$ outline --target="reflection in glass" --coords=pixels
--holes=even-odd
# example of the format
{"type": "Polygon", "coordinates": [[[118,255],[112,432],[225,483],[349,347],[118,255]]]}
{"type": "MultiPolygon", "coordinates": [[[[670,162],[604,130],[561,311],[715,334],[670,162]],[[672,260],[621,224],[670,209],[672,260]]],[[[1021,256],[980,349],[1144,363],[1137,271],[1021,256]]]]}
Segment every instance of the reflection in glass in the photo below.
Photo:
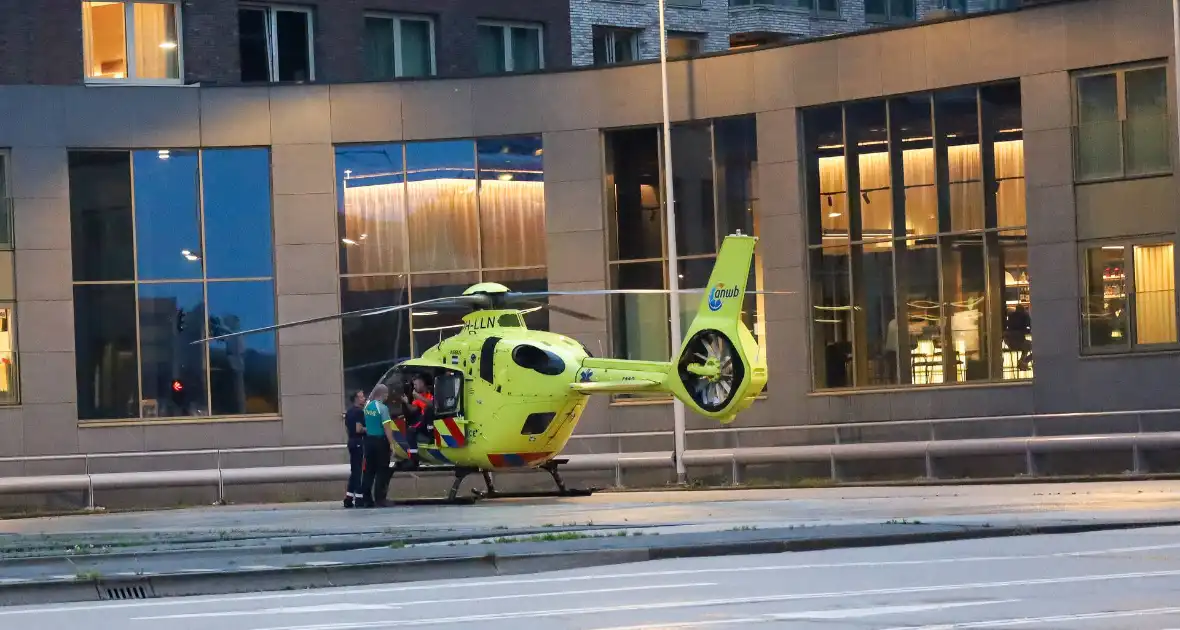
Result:
{"type": "Polygon", "coordinates": [[[932,235],[938,232],[938,215],[932,128],[931,96],[927,95],[916,95],[892,99],[889,104],[890,117],[896,126],[901,145],[903,168],[903,180],[905,188],[905,234],[912,236],[932,235]]]}
{"type": "MultiPolygon", "coordinates": [[[[341,330],[345,391],[365,390],[366,395],[390,367],[412,357],[408,310],[371,316],[348,318],[341,321],[341,330]]],[[[409,301],[405,275],[392,276],[374,276],[346,277],[341,279],[341,310],[345,312],[404,304],[409,301]]]]}
{"type": "Polygon", "coordinates": [[[135,216],[138,270],[140,280],[183,279],[198,279],[202,277],[203,254],[201,244],[199,197],[199,160],[196,151],[145,150],[133,152],[135,216]]]}
{"type": "Polygon", "coordinates": [[[951,231],[979,230],[984,228],[982,169],[981,161],[977,95],[975,89],[960,89],[935,93],[935,104],[938,132],[947,149],[951,231]]]}
{"type": "Polygon", "coordinates": [[[207,395],[204,344],[192,343],[204,338],[205,309],[203,284],[199,282],[188,283],[139,284],[139,317],[141,354],[142,406],[144,417],[209,416],[207,395]],[[174,391],[174,384],[179,384],[180,390],[174,391]]]}
{"type": "Polygon", "coordinates": [[[477,28],[477,47],[478,69],[481,74],[489,74],[502,73],[506,71],[506,59],[503,27],[484,24],[479,24],[477,28]]]}
{"type": "Polygon", "coordinates": [[[86,79],[128,79],[128,66],[126,36],[126,20],[123,2],[98,2],[84,1],[82,7],[86,79]]]}
{"type": "Polygon", "coordinates": [[[1163,66],[1141,70],[1130,71],[1125,74],[1127,119],[1125,124],[1126,168],[1128,175],[1167,172],[1170,167],[1170,135],[1168,131],[1166,70],[1163,66]]]}
{"type": "Polygon", "coordinates": [[[204,150],[202,158],[206,261],[208,278],[260,278],[273,276],[273,248],[269,150],[262,148],[204,150]]]}
{"type": "MultiPolygon", "coordinates": [[[[463,324],[462,319],[465,313],[455,310],[443,310],[433,309],[427,304],[411,310],[411,324],[413,332],[413,348],[414,356],[420,356],[430,348],[461,331],[463,324]]],[[[412,297],[414,302],[458,295],[472,285],[479,282],[478,273],[416,274],[412,281],[412,297]]]]}
{"type": "Polygon", "coordinates": [[[157,3],[135,2],[133,15],[135,39],[134,46],[136,77],[142,79],[179,79],[179,48],[176,27],[176,15],[177,5],[170,3],[157,3]]]}
{"type": "Polygon", "coordinates": [[[677,124],[672,127],[671,139],[673,166],[673,181],[677,223],[677,251],[679,255],[693,255],[715,252],[717,247],[714,202],[713,162],[711,130],[708,123],[677,124]]]}
{"type": "MultiPolygon", "coordinates": [[[[651,360],[666,361],[669,355],[669,316],[667,296],[661,294],[611,295],[615,345],[613,356],[633,360],[651,360]]],[[[611,266],[611,286],[618,289],[664,289],[664,266],[661,262],[616,264],[611,266]]]]}
{"type": "Polygon", "coordinates": [[[409,211],[408,217],[411,269],[415,271],[437,271],[475,269],[479,266],[478,208],[475,175],[475,147],[473,141],[410,142],[406,147],[409,211]]]}
{"type": "Polygon", "coordinates": [[[482,262],[484,267],[520,267],[545,265],[547,260],[542,142],[539,136],[520,137],[482,140],[477,141],[479,176],[479,209],[482,262]]]}
{"type": "Polygon", "coordinates": [[[1177,340],[1173,245],[1169,243],[1134,246],[1134,293],[1136,343],[1142,345],[1168,343],[1175,343],[1177,340]]]}
{"type": "Polygon", "coordinates": [[[980,88],[980,98],[987,106],[986,111],[990,117],[989,125],[992,136],[994,175],[997,181],[996,186],[992,191],[996,201],[997,227],[1023,227],[1027,223],[1025,196],[1025,176],[1020,91],[1020,85],[1014,82],[988,86],[980,88]]]}
{"type": "Polygon", "coordinates": [[[852,370],[853,350],[853,315],[850,288],[849,252],[845,246],[812,250],[811,280],[812,292],[812,325],[814,333],[813,353],[816,364],[815,377],[819,388],[836,388],[852,386],[854,382],[852,370]]]}
{"type": "Polygon", "coordinates": [[[364,21],[364,40],[366,75],[366,79],[370,81],[389,80],[396,77],[395,41],[395,19],[386,17],[365,16],[364,21]]]}
{"type": "MultiPolygon", "coordinates": [[[[276,333],[272,331],[229,338],[209,343],[210,382],[212,395],[212,414],[217,415],[268,414],[278,412],[278,394],[276,333]]],[[[215,336],[227,333],[274,325],[275,321],[274,285],[272,281],[208,282],[209,335],[215,336]]]]}
{"type": "Polygon", "coordinates": [[[393,273],[406,271],[406,255],[405,178],[403,164],[403,149],[401,144],[340,146],[336,150],[338,228],[341,236],[340,255],[340,270],[342,274],[393,273]]]}
{"type": "Polygon", "coordinates": [[[1086,346],[1095,348],[1128,347],[1130,342],[1127,325],[1128,284],[1126,275],[1127,263],[1124,246],[1113,246],[1092,247],[1086,251],[1085,301],[1083,312],[1086,346]]]}
{"type": "MultiPolygon", "coordinates": [[[[72,244],[73,276],[75,281],[102,281],[133,280],[135,276],[130,154],[125,152],[70,151],[68,155],[72,244]]],[[[178,249],[174,254],[179,259],[181,255],[178,249]]]]}
{"type": "Polygon", "coordinates": [[[902,360],[903,378],[908,378],[909,383],[917,385],[944,383],[942,319],[939,274],[939,259],[937,245],[933,239],[898,242],[898,283],[906,319],[905,331],[908,342],[905,348],[898,346],[903,359],[908,354],[908,361],[902,360]]]}
{"type": "Polygon", "coordinates": [[[431,60],[433,50],[431,36],[431,22],[423,19],[399,19],[401,39],[401,77],[420,77],[431,76],[433,72],[431,60]]]}
{"type": "Polygon", "coordinates": [[[976,236],[959,236],[944,239],[942,243],[942,256],[944,295],[950,327],[953,355],[944,354],[944,370],[954,366],[955,381],[987,380],[990,376],[989,367],[989,333],[986,314],[988,310],[987,289],[987,269],[983,238],[976,236]]]}
{"type": "Polygon", "coordinates": [[[1017,379],[1029,379],[1033,377],[1033,369],[1031,365],[1031,331],[1032,323],[1027,238],[1023,233],[1009,232],[998,235],[1000,265],[1003,275],[1003,295],[1004,299],[1001,376],[1004,380],[1017,379]]]}
{"type": "Polygon", "coordinates": [[[134,285],[129,284],[119,285],[75,285],[74,290],[74,313],[76,377],[79,420],[99,420],[139,417],[138,355],[136,339],[136,298],[134,285]]]}
{"type": "Polygon", "coordinates": [[[757,144],[756,121],[754,115],[734,118],[719,119],[714,121],[714,142],[716,153],[718,200],[720,204],[718,219],[719,228],[722,236],[735,233],[738,229],[747,234],[754,234],[754,207],[757,196],[757,144]]]}
{"type": "Polygon", "coordinates": [[[659,134],[655,128],[607,132],[605,139],[606,147],[606,181],[610,219],[608,223],[612,230],[610,237],[610,259],[615,260],[629,260],[661,258],[663,254],[663,216],[659,134]]]}
{"type": "Polygon", "coordinates": [[[854,282],[857,324],[857,328],[863,338],[857,340],[855,356],[857,361],[857,381],[871,385],[894,384],[898,383],[897,362],[898,342],[894,288],[893,253],[889,242],[874,245],[854,247],[854,260],[857,265],[854,282]]]}
{"type": "Polygon", "coordinates": [[[513,72],[527,72],[539,70],[542,66],[541,53],[541,30],[536,28],[514,27],[511,29],[513,72]]]}
{"type": "Polygon", "coordinates": [[[1082,178],[1094,178],[1118,176],[1122,171],[1121,133],[1118,110],[1118,97],[1117,74],[1105,74],[1077,78],[1077,107],[1078,127],[1077,131],[1078,175],[1082,178]]]}

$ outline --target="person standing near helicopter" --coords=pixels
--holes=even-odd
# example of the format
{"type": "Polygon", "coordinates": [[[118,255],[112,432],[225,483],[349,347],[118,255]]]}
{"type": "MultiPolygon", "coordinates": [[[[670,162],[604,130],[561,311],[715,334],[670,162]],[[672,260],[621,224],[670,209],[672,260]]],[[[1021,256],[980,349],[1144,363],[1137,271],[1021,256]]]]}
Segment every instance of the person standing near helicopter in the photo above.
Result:
{"type": "Polygon", "coordinates": [[[383,506],[386,501],[389,483],[392,476],[390,465],[392,454],[392,419],[386,403],[389,393],[388,386],[379,383],[372,391],[364,408],[365,439],[364,444],[364,468],[360,503],[361,507],[383,506]]]}

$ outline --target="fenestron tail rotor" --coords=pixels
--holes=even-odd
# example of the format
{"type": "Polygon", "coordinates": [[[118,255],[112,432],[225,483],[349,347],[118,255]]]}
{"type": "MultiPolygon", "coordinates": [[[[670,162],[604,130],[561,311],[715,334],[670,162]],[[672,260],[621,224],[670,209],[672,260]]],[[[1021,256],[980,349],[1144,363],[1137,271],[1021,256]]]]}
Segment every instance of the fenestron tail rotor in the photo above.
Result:
{"type": "Polygon", "coordinates": [[[685,390],[697,405],[706,411],[715,412],[722,410],[729,404],[743,380],[746,367],[741,355],[727,336],[718,330],[706,329],[697,332],[686,344],[678,366],[679,377],[685,390]]]}

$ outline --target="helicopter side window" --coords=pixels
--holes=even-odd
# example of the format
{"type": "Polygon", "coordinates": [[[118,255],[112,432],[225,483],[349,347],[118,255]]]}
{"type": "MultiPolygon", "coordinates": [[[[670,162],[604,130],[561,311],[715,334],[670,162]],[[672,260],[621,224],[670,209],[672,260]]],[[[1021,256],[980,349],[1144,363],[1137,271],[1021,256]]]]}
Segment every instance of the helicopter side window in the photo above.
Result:
{"type": "Polygon", "coordinates": [[[435,400],[435,415],[442,417],[459,415],[460,411],[461,390],[463,381],[462,374],[455,372],[447,371],[438,375],[435,380],[434,394],[435,400]]]}
{"type": "Polygon", "coordinates": [[[527,369],[533,370],[545,375],[556,376],[561,374],[566,370],[565,362],[555,353],[530,345],[524,344],[516,347],[512,353],[512,358],[516,364],[527,369]]]}
{"type": "Polygon", "coordinates": [[[504,314],[499,317],[497,324],[500,327],[521,327],[520,317],[515,314],[504,314]]]}

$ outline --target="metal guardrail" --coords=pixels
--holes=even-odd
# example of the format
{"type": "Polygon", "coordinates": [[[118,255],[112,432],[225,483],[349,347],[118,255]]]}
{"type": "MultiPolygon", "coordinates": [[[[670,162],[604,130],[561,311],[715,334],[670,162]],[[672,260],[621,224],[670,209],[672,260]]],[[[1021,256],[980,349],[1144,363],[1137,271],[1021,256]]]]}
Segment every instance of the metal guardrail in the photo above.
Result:
{"type": "MultiPolygon", "coordinates": [[[[946,458],[987,455],[1024,455],[1027,474],[1036,475],[1036,456],[1051,453],[1110,450],[1131,450],[1131,471],[1143,472],[1143,451],[1180,448],[1180,431],[1146,431],[1144,417],[1175,415],[1180,430],[1180,409],[1027,415],[826,424],[822,425],[721,428],[690,430],[689,435],[729,434],[739,443],[741,435],[771,432],[831,432],[831,443],[701,449],[685,451],[685,466],[730,466],[734,485],[739,483],[744,466],[804,462],[827,462],[832,480],[840,480],[840,462],[897,459],[925,459],[927,478],[937,478],[935,461],[946,458]],[[1038,421],[1117,417],[1136,418],[1134,431],[1072,435],[1038,435],[1038,421]],[[1028,421],[1028,435],[992,438],[938,439],[939,426],[1002,421],[1028,421]],[[928,440],[847,443],[840,440],[842,431],[880,428],[924,425],[928,440]]],[[[86,492],[90,508],[94,508],[96,491],[156,488],[216,486],[220,503],[225,502],[226,486],[299,482],[344,482],[350,473],[346,464],[225,467],[222,463],[227,455],[344,451],[345,444],[328,445],[94,453],[42,456],[0,457],[0,463],[26,463],[56,461],[83,461],[85,469],[81,474],[12,477],[0,478],[0,495],[57,492],[86,492]],[[215,468],[141,472],[92,472],[92,461],[191,456],[213,456],[215,468]]],[[[673,451],[625,452],[621,443],[630,438],[672,436],[671,430],[614,434],[586,434],[573,436],[571,442],[595,439],[618,439],[619,453],[570,453],[561,455],[569,460],[562,468],[569,471],[614,471],[617,485],[622,485],[623,470],[674,467],[673,451]]],[[[415,475],[439,475],[422,470],[415,475]]]]}

